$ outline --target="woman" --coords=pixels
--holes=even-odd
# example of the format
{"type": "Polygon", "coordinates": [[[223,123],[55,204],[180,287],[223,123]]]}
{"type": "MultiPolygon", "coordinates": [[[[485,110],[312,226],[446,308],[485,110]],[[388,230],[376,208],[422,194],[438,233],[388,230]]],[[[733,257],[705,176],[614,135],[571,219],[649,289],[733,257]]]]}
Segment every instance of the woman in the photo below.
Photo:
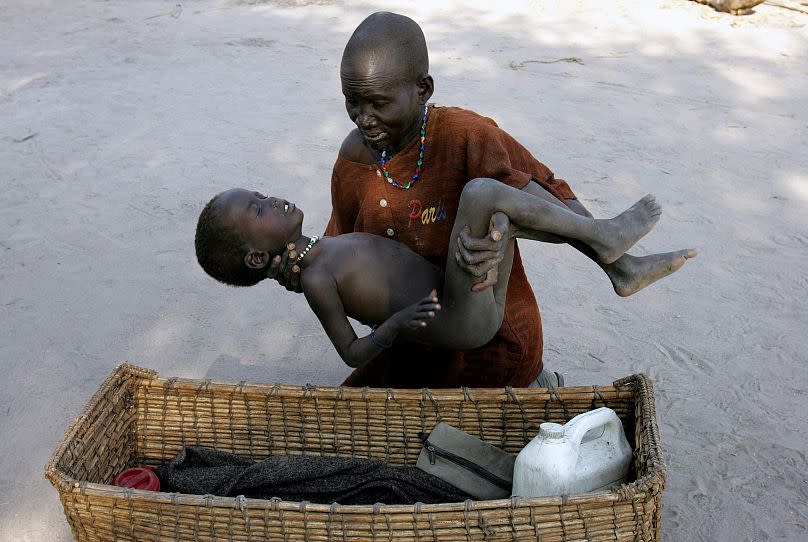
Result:
{"type": "MultiPolygon", "coordinates": [[[[435,265],[444,266],[462,187],[473,178],[491,178],[569,208],[578,213],[590,216],[564,181],[554,179],[552,172],[491,120],[464,109],[427,106],[435,85],[428,71],[428,53],[421,28],[407,17],[390,13],[375,13],[360,24],[348,42],[341,62],[341,81],[348,115],[357,126],[344,140],[332,172],[332,214],[324,235],[366,232],[388,237],[403,243],[435,265]]],[[[515,247],[502,326],[494,338],[483,347],[464,351],[431,350],[402,340],[363,367],[354,371],[343,384],[349,386],[400,387],[470,387],[527,386],[541,373],[542,336],[539,309],[515,247]]],[[[474,290],[489,288],[497,282],[496,270],[507,249],[502,233],[509,231],[507,217],[499,213],[491,218],[491,233],[485,239],[475,239],[462,232],[456,257],[463,268],[481,279],[474,290]]],[[[626,255],[612,264],[601,264],[620,295],[629,295],[681,267],[687,257],[687,250],[639,258],[626,255]]],[[[293,266],[286,270],[286,259],[275,259],[267,275],[299,291],[299,282],[293,266]]],[[[585,246],[572,244],[597,262],[585,246]]],[[[548,235],[541,240],[557,242],[565,241],[548,235]]]]}

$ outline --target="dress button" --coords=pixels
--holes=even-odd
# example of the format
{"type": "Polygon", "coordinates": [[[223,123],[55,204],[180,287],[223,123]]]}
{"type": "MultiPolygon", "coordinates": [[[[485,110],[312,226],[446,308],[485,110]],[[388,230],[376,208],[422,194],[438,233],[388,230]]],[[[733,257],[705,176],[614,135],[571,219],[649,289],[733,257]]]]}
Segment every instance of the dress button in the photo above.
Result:
{"type": "Polygon", "coordinates": [[[388,203],[386,199],[381,199],[379,203],[381,207],[387,207],[388,203]]]}
{"type": "Polygon", "coordinates": [[[388,228],[386,231],[387,235],[390,237],[394,236],[395,232],[392,228],[388,228]]]}

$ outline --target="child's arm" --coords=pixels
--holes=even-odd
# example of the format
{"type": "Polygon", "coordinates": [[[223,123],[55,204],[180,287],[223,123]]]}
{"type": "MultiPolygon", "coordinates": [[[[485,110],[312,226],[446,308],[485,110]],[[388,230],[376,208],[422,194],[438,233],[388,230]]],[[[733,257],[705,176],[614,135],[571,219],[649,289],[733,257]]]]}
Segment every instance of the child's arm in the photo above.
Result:
{"type": "Polygon", "coordinates": [[[326,333],[344,362],[351,367],[358,368],[370,361],[391,344],[401,331],[406,328],[416,329],[427,325],[427,320],[434,318],[435,312],[440,309],[434,290],[430,295],[418,302],[396,313],[374,329],[373,336],[357,337],[347,317],[333,277],[325,273],[310,273],[304,275],[302,283],[306,299],[320,321],[326,333]]]}

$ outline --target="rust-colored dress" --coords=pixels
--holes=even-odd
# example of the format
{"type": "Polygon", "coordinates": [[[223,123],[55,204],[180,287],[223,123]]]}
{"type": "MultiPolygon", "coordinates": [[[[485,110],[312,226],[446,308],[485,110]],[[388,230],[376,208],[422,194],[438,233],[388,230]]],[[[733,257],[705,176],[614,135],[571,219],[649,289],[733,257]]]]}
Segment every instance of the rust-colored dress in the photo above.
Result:
{"type": "MultiPolygon", "coordinates": [[[[445,267],[449,241],[462,189],[467,181],[480,177],[493,178],[520,189],[533,179],[561,200],[576,199],[566,182],[555,178],[550,170],[492,120],[461,108],[430,106],[421,178],[407,190],[393,187],[377,174],[377,166],[348,161],[339,155],[332,172],[332,214],[324,235],[331,236],[352,232],[366,232],[389,237],[403,243],[436,265],[445,267]]],[[[517,246],[509,283],[503,324],[495,337],[486,346],[464,351],[446,351],[431,349],[397,340],[394,346],[351,374],[343,384],[347,386],[401,387],[475,387],[526,386],[541,372],[542,336],[540,314],[533,292],[527,280],[517,246]]],[[[407,181],[413,175],[419,152],[417,138],[388,162],[389,175],[395,180],[407,181]]],[[[401,269],[400,280],[407,281],[406,272],[401,269]]]]}

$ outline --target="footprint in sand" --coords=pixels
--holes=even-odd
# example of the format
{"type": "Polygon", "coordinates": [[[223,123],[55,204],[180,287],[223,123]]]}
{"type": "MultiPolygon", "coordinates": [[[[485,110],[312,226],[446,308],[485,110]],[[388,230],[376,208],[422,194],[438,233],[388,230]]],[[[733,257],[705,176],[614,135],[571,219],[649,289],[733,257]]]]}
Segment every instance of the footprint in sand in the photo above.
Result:
{"type": "Polygon", "coordinates": [[[801,234],[777,234],[769,237],[769,240],[776,245],[786,248],[795,248],[799,249],[808,246],[808,236],[801,234]]]}
{"type": "Polygon", "coordinates": [[[672,345],[662,344],[654,342],[654,346],[661,352],[666,359],[684,370],[694,370],[702,374],[710,375],[714,374],[714,368],[706,361],[684,347],[680,345],[672,345]]]}
{"type": "Polygon", "coordinates": [[[600,314],[607,316],[614,316],[618,314],[618,312],[612,308],[601,305],[596,305],[598,306],[595,306],[594,310],[600,314]]]}

